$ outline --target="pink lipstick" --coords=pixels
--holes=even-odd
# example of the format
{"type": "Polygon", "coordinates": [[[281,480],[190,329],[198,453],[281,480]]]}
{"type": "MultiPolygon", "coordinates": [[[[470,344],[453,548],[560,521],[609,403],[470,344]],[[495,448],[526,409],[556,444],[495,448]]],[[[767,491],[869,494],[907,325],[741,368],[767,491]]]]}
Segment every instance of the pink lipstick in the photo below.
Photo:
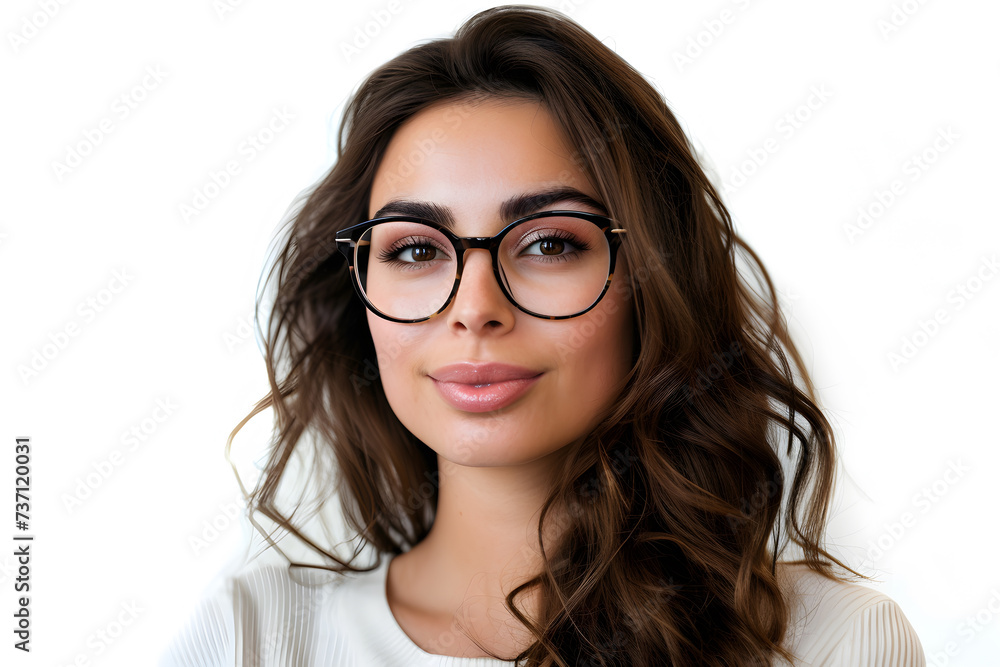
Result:
{"type": "Polygon", "coordinates": [[[429,374],[442,397],[448,404],[459,410],[469,412],[484,412],[501,409],[513,403],[528,391],[541,377],[541,372],[512,365],[495,363],[477,364],[470,362],[464,362],[444,366],[429,374]]]}

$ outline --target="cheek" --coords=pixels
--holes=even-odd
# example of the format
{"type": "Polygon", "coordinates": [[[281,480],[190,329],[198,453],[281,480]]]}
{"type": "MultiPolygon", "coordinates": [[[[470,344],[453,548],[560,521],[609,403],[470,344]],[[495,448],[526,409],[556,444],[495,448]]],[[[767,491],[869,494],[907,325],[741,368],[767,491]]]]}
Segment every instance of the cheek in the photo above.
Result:
{"type": "Polygon", "coordinates": [[[377,359],[373,360],[377,365],[380,378],[387,397],[392,401],[392,397],[399,396],[407,381],[415,372],[410,361],[415,345],[416,332],[412,326],[390,322],[377,317],[369,312],[368,317],[369,330],[373,341],[377,359]]]}
{"type": "Polygon", "coordinates": [[[568,334],[556,345],[560,362],[573,382],[595,394],[594,400],[606,401],[614,386],[629,371],[632,354],[632,321],[631,303],[611,288],[599,305],[592,311],[574,321],[568,334]]]}

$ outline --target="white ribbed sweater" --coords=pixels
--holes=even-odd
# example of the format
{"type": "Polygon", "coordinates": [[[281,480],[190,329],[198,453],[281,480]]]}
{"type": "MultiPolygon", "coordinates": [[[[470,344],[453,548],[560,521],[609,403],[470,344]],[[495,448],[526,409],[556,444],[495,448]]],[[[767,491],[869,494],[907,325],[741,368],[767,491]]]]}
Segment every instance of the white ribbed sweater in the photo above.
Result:
{"type": "MultiPolygon", "coordinates": [[[[386,598],[386,576],[391,558],[385,557],[380,566],[371,572],[332,577],[297,567],[295,576],[305,572],[311,585],[303,585],[292,579],[285,567],[270,565],[223,578],[204,599],[161,657],[159,667],[511,667],[515,663],[488,658],[463,658],[428,653],[416,645],[395,621],[386,598]]],[[[778,564],[780,576],[790,593],[792,605],[791,623],[784,644],[796,658],[796,664],[814,667],[925,667],[925,658],[917,636],[899,606],[888,596],[863,586],[831,582],[803,566],[778,564]]]]}

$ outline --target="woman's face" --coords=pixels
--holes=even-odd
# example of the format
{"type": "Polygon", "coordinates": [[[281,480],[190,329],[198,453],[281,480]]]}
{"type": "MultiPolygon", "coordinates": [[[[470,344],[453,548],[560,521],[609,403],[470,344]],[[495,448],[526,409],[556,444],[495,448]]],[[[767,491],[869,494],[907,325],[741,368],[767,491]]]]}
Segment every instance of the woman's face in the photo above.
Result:
{"type": "MultiPolygon", "coordinates": [[[[578,440],[596,425],[599,413],[614,400],[614,388],[631,368],[632,308],[625,298],[628,268],[621,253],[611,287],[594,310],[567,320],[546,320],[523,313],[507,300],[496,281],[488,250],[468,250],[460,286],[454,299],[444,312],[426,322],[403,324],[385,320],[368,311],[368,322],[376,351],[381,380],[388,402],[404,426],[446,461],[467,466],[512,466],[538,460],[578,440]],[[509,365],[520,379],[487,383],[485,364],[509,365]]],[[[419,201],[450,209],[456,236],[493,236],[511,221],[501,219],[500,206],[506,199],[560,187],[572,187],[597,201],[597,192],[574,161],[573,152],[545,107],[533,102],[491,100],[477,103],[446,103],[427,108],[397,129],[377,172],[369,201],[369,217],[409,213],[387,204],[395,200],[419,201]]],[[[543,205],[536,210],[566,209],[605,214],[597,207],[564,199],[543,205]]]]}

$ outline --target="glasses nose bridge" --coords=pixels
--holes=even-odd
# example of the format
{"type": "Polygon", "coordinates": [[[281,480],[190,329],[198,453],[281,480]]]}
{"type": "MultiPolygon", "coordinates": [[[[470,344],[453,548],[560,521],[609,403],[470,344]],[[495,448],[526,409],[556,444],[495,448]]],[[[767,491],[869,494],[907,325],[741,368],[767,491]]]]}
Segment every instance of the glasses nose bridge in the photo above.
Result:
{"type": "Polygon", "coordinates": [[[461,259],[460,265],[459,280],[464,269],[466,255],[469,250],[476,249],[482,249],[487,251],[490,255],[490,263],[492,268],[493,262],[493,252],[494,242],[496,237],[455,237],[455,244],[461,259]]]}
{"type": "Polygon", "coordinates": [[[462,252],[463,256],[467,250],[474,249],[482,249],[491,250],[494,241],[496,237],[456,237],[456,242],[460,251],[462,252]]]}
{"type": "Polygon", "coordinates": [[[495,237],[455,237],[454,244],[458,250],[458,255],[461,259],[456,278],[458,282],[456,291],[453,295],[452,300],[461,288],[466,262],[465,258],[468,250],[479,249],[485,250],[490,256],[488,260],[493,279],[497,286],[507,299],[514,303],[504,288],[498,266],[494,262],[494,250],[499,244],[499,240],[495,237]]]}

